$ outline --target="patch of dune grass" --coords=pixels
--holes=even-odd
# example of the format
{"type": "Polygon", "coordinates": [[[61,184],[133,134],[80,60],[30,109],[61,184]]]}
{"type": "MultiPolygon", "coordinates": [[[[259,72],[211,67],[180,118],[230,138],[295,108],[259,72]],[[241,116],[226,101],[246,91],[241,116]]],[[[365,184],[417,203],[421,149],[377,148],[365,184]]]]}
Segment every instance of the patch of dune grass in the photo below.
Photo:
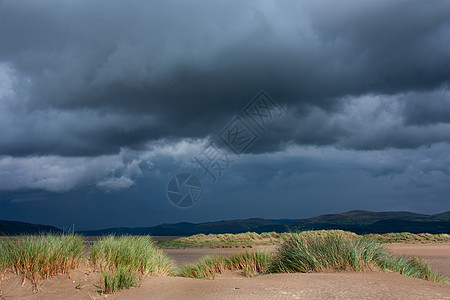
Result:
{"type": "Polygon", "coordinates": [[[450,234],[439,234],[421,233],[417,234],[406,232],[402,232],[400,233],[396,233],[374,234],[367,234],[363,236],[367,238],[374,240],[380,243],[412,243],[419,242],[423,243],[430,242],[450,242],[450,234]]]}
{"type": "Polygon", "coordinates": [[[226,247],[239,246],[260,245],[277,244],[286,233],[281,233],[271,232],[258,234],[254,232],[245,232],[247,233],[231,234],[199,234],[191,236],[178,238],[170,241],[158,241],[157,243],[159,247],[174,248],[205,247],[215,248],[226,247]]]}
{"type": "Polygon", "coordinates": [[[126,267],[120,267],[113,271],[109,270],[103,271],[102,274],[103,292],[108,293],[114,293],[120,290],[129,288],[133,286],[137,286],[140,280],[140,279],[136,274],[136,272],[126,267]]]}
{"type": "Polygon", "coordinates": [[[222,273],[226,270],[241,270],[245,276],[251,277],[265,272],[271,264],[272,254],[264,251],[253,251],[251,252],[247,252],[237,253],[229,257],[224,257],[220,255],[213,256],[209,256],[202,258],[195,264],[188,264],[181,268],[178,275],[184,277],[202,279],[214,279],[216,273],[222,273]]]}
{"type": "Polygon", "coordinates": [[[271,253],[264,251],[255,251],[238,253],[226,258],[226,266],[231,270],[242,270],[243,274],[248,277],[252,277],[261,274],[265,273],[271,265],[273,256],[271,253]]]}
{"type": "Polygon", "coordinates": [[[444,283],[448,282],[448,278],[432,271],[429,266],[426,262],[420,259],[416,258],[408,258],[395,255],[387,252],[380,256],[380,257],[376,263],[376,265],[382,269],[386,270],[390,270],[398,273],[404,275],[415,278],[423,279],[431,281],[444,283]]]}
{"type": "Polygon", "coordinates": [[[301,233],[293,233],[286,239],[277,252],[271,270],[273,272],[288,273],[322,271],[327,269],[352,270],[357,271],[371,266],[376,257],[382,254],[383,250],[382,246],[368,240],[346,235],[342,232],[336,231],[328,234],[322,234],[311,232],[307,234],[301,233]]]}
{"type": "MultiPolygon", "coordinates": [[[[227,270],[238,270],[248,277],[268,273],[318,272],[329,269],[358,271],[366,269],[374,269],[390,270],[407,276],[439,282],[446,282],[447,278],[433,272],[424,261],[394,255],[378,243],[401,241],[447,241],[450,236],[446,234],[438,235],[402,233],[360,236],[354,233],[337,230],[320,230],[295,233],[247,233],[236,235],[229,234],[217,235],[199,235],[182,239],[182,243],[202,243],[231,245],[237,241],[245,245],[276,239],[279,246],[275,253],[257,251],[237,253],[229,257],[217,256],[204,257],[195,264],[189,264],[178,270],[177,275],[185,277],[210,279],[227,270]]],[[[102,281],[104,292],[111,293],[134,286],[138,286],[143,275],[175,275],[172,261],[154,243],[149,236],[107,236],[92,244],[89,259],[92,265],[102,272],[102,281]]],[[[34,236],[7,237],[0,239],[0,272],[10,271],[28,278],[37,288],[42,281],[59,273],[67,273],[77,268],[83,259],[84,241],[80,235],[58,235],[42,234],[34,236]]]]}
{"type": "Polygon", "coordinates": [[[3,247],[3,243],[1,239],[0,242],[0,272],[4,272],[6,269],[6,259],[7,255],[6,251],[4,251],[3,247]]]}
{"type": "Polygon", "coordinates": [[[139,283],[139,278],[143,275],[172,275],[172,260],[165,255],[162,251],[155,246],[153,241],[147,236],[122,236],[120,237],[108,236],[93,244],[91,248],[90,259],[91,263],[102,271],[102,280],[105,292],[109,293],[135,286],[139,283]]]}
{"type": "MultiPolygon", "coordinates": [[[[279,245],[290,233],[265,232],[260,234],[253,232],[247,232],[236,234],[199,234],[187,237],[183,237],[168,241],[158,241],[156,245],[166,248],[187,248],[208,247],[213,248],[242,246],[257,245],[279,245]]],[[[450,242],[450,234],[433,234],[425,233],[415,234],[406,232],[400,233],[370,234],[362,235],[358,235],[354,233],[340,230],[312,230],[300,232],[304,235],[315,234],[326,235],[335,232],[341,232],[349,236],[358,237],[362,237],[373,240],[379,243],[390,243],[399,242],[403,243],[426,242],[450,242]]]]}
{"type": "Polygon", "coordinates": [[[216,273],[221,273],[225,270],[241,270],[245,276],[253,276],[266,273],[277,273],[318,272],[328,270],[342,270],[361,271],[367,269],[375,269],[390,270],[408,276],[438,282],[446,282],[447,278],[432,271],[424,261],[417,259],[412,259],[394,255],[381,245],[370,239],[363,238],[353,233],[336,230],[328,231],[311,231],[287,234],[283,242],[274,254],[260,251],[238,253],[228,257],[216,256],[203,258],[195,264],[188,264],[180,270],[179,275],[186,277],[208,279],[214,278],[216,273]]]}
{"type": "Polygon", "coordinates": [[[270,271],[277,273],[314,272],[330,269],[359,271],[368,268],[373,268],[377,267],[386,270],[390,270],[407,276],[440,282],[447,282],[446,278],[431,271],[429,267],[424,261],[417,259],[410,259],[395,255],[391,253],[386,249],[372,240],[365,238],[347,236],[338,231],[333,234],[320,235],[312,233],[307,235],[295,233],[291,233],[278,250],[273,261],[270,271]]]}
{"type": "Polygon", "coordinates": [[[0,265],[3,270],[10,270],[19,275],[29,278],[37,289],[41,281],[46,279],[59,273],[67,273],[71,270],[77,268],[83,257],[84,244],[81,236],[77,235],[60,235],[43,234],[34,236],[24,236],[4,238],[0,243],[0,265]]]}
{"type": "Polygon", "coordinates": [[[178,275],[182,277],[204,279],[211,279],[215,278],[215,273],[222,273],[226,269],[227,265],[226,259],[220,255],[213,256],[206,256],[202,258],[194,264],[188,264],[183,267],[179,270],[178,275]]]}

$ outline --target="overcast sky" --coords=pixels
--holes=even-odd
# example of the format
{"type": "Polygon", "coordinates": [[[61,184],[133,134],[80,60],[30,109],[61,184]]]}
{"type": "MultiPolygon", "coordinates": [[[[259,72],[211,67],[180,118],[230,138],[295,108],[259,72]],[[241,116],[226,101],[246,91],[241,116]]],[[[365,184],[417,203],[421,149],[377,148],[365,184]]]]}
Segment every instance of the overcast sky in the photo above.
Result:
{"type": "Polygon", "coordinates": [[[450,210],[450,2],[416,0],[341,1],[337,4],[324,1],[70,1],[40,1],[2,0],[0,4],[0,219],[49,224],[67,228],[75,223],[78,229],[92,229],[116,226],[144,226],[185,221],[196,222],[255,217],[274,218],[300,218],[355,209],[382,211],[403,210],[431,214],[450,210]],[[173,206],[167,196],[168,182],[177,173],[191,173],[201,181],[202,194],[195,206],[183,209],[173,206]],[[235,154],[223,138],[234,126],[233,120],[246,125],[253,139],[244,150],[235,154]],[[213,145],[225,170],[212,169],[215,179],[198,164],[213,145]],[[271,103],[269,110],[259,107],[267,117],[263,126],[244,112],[255,109],[257,103],[271,103]],[[271,97],[271,101],[255,98],[261,90],[271,97]]]}

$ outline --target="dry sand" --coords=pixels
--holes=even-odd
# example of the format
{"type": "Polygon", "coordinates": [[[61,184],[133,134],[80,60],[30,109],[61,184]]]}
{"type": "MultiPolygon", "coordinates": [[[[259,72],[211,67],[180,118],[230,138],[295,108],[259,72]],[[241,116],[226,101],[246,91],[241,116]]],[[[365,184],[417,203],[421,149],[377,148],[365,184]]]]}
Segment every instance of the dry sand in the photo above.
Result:
{"type": "Polygon", "coordinates": [[[450,277],[450,243],[440,244],[441,243],[427,244],[405,244],[397,243],[395,244],[391,244],[385,245],[387,248],[396,253],[401,255],[415,257],[419,257],[427,261],[432,269],[439,273],[450,277]]]}
{"type": "Polygon", "coordinates": [[[164,249],[164,252],[174,259],[176,265],[179,266],[183,265],[187,263],[192,263],[196,261],[202,257],[209,255],[216,255],[218,254],[226,256],[233,254],[233,253],[249,251],[260,250],[272,251],[277,247],[271,245],[265,246],[260,246],[258,245],[251,248],[236,247],[232,248],[199,248],[177,249],[164,249]]]}
{"type": "MultiPolygon", "coordinates": [[[[66,275],[60,275],[42,283],[39,292],[35,293],[27,280],[22,287],[22,279],[9,273],[0,285],[1,295],[4,299],[183,299],[388,299],[450,299],[450,285],[430,282],[423,280],[411,278],[390,272],[371,271],[358,273],[348,272],[298,274],[273,274],[250,278],[243,277],[237,272],[228,272],[217,276],[215,280],[203,280],[168,277],[162,277],[144,278],[140,287],[130,289],[113,295],[103,296],[96,293],[100,290],[98,272],[92,272],[87,267],[72,273],[70,278],[66,275]]],[[[421,257],[429,262],[432,268],[450,276],[450,243],[443,244],[391,244],[386,247],[399,254],[421,257]]],[[[220,253],[226,255],[239,251],[250,250],[241,248],[209,249],[167,249],[166,252],[175,259],[178,265],[194,261],[201,256],[220,253]]],[[[253,247],[258,250],[263,247],[253,247]]]]}

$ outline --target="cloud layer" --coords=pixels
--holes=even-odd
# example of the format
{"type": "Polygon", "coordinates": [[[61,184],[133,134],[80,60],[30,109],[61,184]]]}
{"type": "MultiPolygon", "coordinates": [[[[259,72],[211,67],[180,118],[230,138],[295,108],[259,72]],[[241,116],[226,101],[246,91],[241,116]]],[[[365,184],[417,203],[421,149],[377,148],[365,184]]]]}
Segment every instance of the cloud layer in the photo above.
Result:
{"type": "MultiPolygon", "coordinates": [[[[326,1],[299,2],[295,1],[134,1],[130,3],[78,0],[33,2],[17,0],[0,2],[0,186],[5,203],[22,203],[23,193],[41,199],[41,192],[75,197],[78,193],[89,198],[92,192],[112,198],[126,191],[125,198],[138,199],[148,192],[157,199],[171,176],[182,170],[200,171],[190,162],[211,140],[219,143],[218,134],[236,115],[243,116],[242,110],[260,90],[265,90],[284,110],[284,115],[270,122],[265,131],[255,128],[260,138],[231,167],[233,179],[228,178],[217,189],[220,195],[235,188],[253,202],[266,195],[280,194],[286,205],[295,203],[295,183],[307,181],[310,193],[328,200],[329,194],[321,194],[321,184],[332,186],[341,180],[353,181],[360,175],[368,179],[360,184],[377,195],[380,186],[387,183],[392,188],[386,205],[410,197],[419,189],[427,191],[435,206],[441,208],[446,191],[444,182],[449,179],[450,124],[450,1],[395,0],[367,1],[346,0],[332,6],[326,1]],[[256,193],[251,186],[272,181],[278,190],[265,184],[267,190],[256,193]],[[334,178],[332,174],[342,174],[341,178],[334,178]]],[[[202,213],[211,214],[206,203],[202,213]]]]}
{"type": "MultiPolygon", "coordinates": [[[[282,142],[294,142],[300,144],[335,144],[350,148],[416,147],[448,140],[447,127],[440,125],[433,129],[439,132],[428,138],[427,129],[416,129],[415,125],[449,124],[450,114],[448,108],[450,68],[449,19],[450,4],[446,1],[427,3],[419,1],[379,1],[375,2],[345,1],[335,9],[330,9],[325,2],[316,1],[312,4],[300,4],[293,1],[278,3],[270,1],[252,2],[188,2],[175,6],[169,2],[137,2],[131,5],[115,3],[106,9],[103,2],[76,1],[28,3],[13,1],[1,3],[0,35],[4,44],[0,48],[1,74],[7,80],[1,108],[2,124],[1,154],[19,156],[39,153],[45,155],[87,156],[118,153],[122,147],[140,147],[148,141],[166,138],[204,137],[218,130],[262,88],[290,111],[290,118],[284,121],[282,142]],[[374,98],[388,106],[403,105],[386,122],[370,115],[367,123],[375,121],[375,127],[398,125],[391,134],[374,132],[376,136],[362,138],[347,128],[361,125],[362,114],[372,113],[370,106],[374,98]],[[352,115],[346,115],[347,120],[333,124],[323,120],[344,112],[350,106],[352,115]],[[309,134],[298,132],[298,127],[314,127],[309,134]],[[400,124],[392,117],[404,121],[400,124]],[[358,111],[354,104],[360,102],[358,111]]],[[[280,139],[268,138],[268,149],[279,147],[280,139]]],[[[371,131],[373,125],[363,124],[365,132],[371,131]]],[[[381,105],[381,111],[392,109],[381,105]]]]}

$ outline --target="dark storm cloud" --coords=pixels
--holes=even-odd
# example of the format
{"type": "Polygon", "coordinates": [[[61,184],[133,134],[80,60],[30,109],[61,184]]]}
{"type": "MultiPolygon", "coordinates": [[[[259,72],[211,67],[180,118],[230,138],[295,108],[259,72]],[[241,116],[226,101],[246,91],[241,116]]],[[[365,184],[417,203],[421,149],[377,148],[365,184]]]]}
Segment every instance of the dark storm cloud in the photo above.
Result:
{"type": "Polygon", "coordinates": [[[405,105],[404,114],[405,123],[409,125],[430,125],[438,123],[450,123],[450,98],[448,93],[436,92],[429,96],[421,94],[410,95],[409,97],[405,97],[404,101],[405,105]]]}
{"type": "Polygon", "coordinates": [[[448,87],[450,75],[450,3],[446,1],[344,1],[331,8],[329,3],[318,1],[304,4],[296,2],[186,1],[182,3],[137,1],[132,3],[79,1],[41,1],[37,2],[3,1],[0,5],[0,62],[14,82],[12,95],[0,105],[2,120],[1,154],[17,156],[34,154],[91,155],[118,153],[122,147],[141,148],[149,141],[167,138],[204,137],[219,131],[260,89],[265,89],[290,112],[255,146],[254,151],[273,151],[286,144],[335,145],[339,147],[360,149],[407,148],[448,141],[448,87]],[[372,117],[377,112],[373,110],[367,115],[377,124],[362,124],[356,115],[366,113],[364,105],[348,105],[349,99],[363,97],[362,102],[369,103],[368,95],[383,95],[391,101],[406,104],[394,112],[386,102],[379,105],[378,110],[389,112],[387,119],[372,117]],[[360,110],[347,116],[348,107],[356,107],[360,110]],[[417,99],[403,102],[403,95],[412,95],[417,99]],[[429,124],[439,126],[431,129],[414,127],[429,124]]]}
{"type": "MultiPolygon", "coordinates": [[[[41,191],[44,183],[59,179],[64,175],[53,164],[54,174],[48,174],[50,168],[32,175],[44,177],[38,185],[22,180],[32,188],[9,191],[2,190],[9,182],[0,181],[0,219],[21,220],[38,223],[52,224],[67,228],[75,223],[77,228],[89,229],[122,226],[146,226],[183,221],[202,222],[217,220],[255,217],[278,218],[299,218],[354,209],[385,210],[405,210],[428,213],[448,210],[450,155],[447,145],[437,144],[419,150],[396,149],[377,151],[338,150],[333,147],[293,146],[281,153],[252,154],[236,158],[228,171],[213,184],[208,176],[204,176],[201,169],[190,163],[184,165],[179,162],[197,154],[202,147],[191,149],[186,145],[179,145],[177,150],[170,151],[170,147],[158,150],[155,154],[150,156],[152,164],[145,166],[139,164],[143,175],[135,177],[133,184],[120,175],[115,179],[102,180],[96,187],[86,185],[64,193],[41,191]],[[166,193],[167,181],[180,170],[195,173],[202,182],[203,192],[201,200],[196,206],[188,210],[176,209],[167,199],[166,193]]],[[[107,165],[101,166],[103,160],[97,159],[96,165],[91,167],[91,171],[107,169],[107,165]]],[[[12,170],[9,177],[25,174],[23,170],[12,170]]],[[[69,166],[76,170],[82,163],[78,160],[69,166]]],[[[76,176],[76,179],[87,180],[82,176],[76,176]]],[[[138,169],[130,167],[128,173],[138,169]]],[[[5,169],[5,165],[0,165],[0,171],[5,169]]],[[[53,184],[53,190],[58,186],[53,184]]]]}

